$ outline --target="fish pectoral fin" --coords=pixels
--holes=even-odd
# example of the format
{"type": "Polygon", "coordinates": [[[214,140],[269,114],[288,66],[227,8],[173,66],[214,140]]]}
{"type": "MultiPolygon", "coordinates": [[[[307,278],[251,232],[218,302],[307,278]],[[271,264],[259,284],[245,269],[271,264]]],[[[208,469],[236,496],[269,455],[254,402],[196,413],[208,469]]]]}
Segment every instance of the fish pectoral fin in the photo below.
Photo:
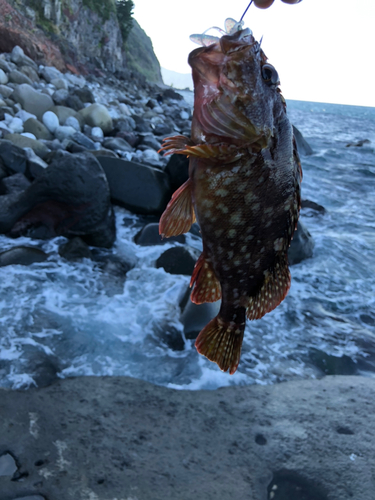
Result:
{"type": "Polygon", "coordinates": [[[178,154],[189,155],[185,150],[188,146],[192,146],[195,144],[188,137],[181,135],[176,135],[178,136],[167,137],[163,139],[162,147],[158,152],[166,151],[163,156],[167,156],[173,154],[178,154]]]}
{"type": "Polygon", "coordinates": [[[180,235],[190,230],[191,226],[196,220],[192,201],[191,188],[191,182],[189,178],[180,188],[176,190],[162,215],[159,222],[159,234],[163,237],[168,237],[180,235]]]}
{"type": "Polygon", "coordinates": [[[248,319],[253,320],[262,318],[266,313],[270,312],[278,306],[283,301],[287,294],[291,284],[291,278],[286,255],[279,257],[273,270],[267,272],[265,279],[258,293],[254,297],[250,297],[246,313],[248,319]]]}
{"type": "Polygon", "coordinates": [[[190,287],[194,286],[191,296],[191,301],[196,304],[201,304],[207,302],[215,302],[221,298],[221,286],[219,281],[214,272],[211,262],[206,259],[204,251],[200,256],[195,265],[193,273],[191,278],[190,287]]]}
{"type": "Polygon", "coordinates": [[[239,148],[233,145],[224,143],[218,144],[201,144],[189,146],[185,147],[184,154],[190,156],[194,156],[200,158],[211,159],[223,163],[231,163],[237,160],[241,157],[243,153],[239,149],[239,148]]]}
{"type": "Polygon", "coordinates": [[[244,333],[245,323],[241,324],[227,323],[219,315],[212,319],[208,324],[200,333],[196,340],[195,345],[198,352],[217,364],[222,371],[229,370],[230,375],[234,374],[237,369],[240,359],[241,350],[244,333]]]}

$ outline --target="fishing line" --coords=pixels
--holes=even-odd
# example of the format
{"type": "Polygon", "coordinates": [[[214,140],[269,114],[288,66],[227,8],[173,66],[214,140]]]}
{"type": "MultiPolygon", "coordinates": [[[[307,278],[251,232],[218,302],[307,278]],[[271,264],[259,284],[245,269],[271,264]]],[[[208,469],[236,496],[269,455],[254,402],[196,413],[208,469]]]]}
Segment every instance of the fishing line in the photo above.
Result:
{"type": "Polygon", "coordinates": [[[240,24],[243,19],[248,10],[251,5],[253,1],[254,0],[251,0],[249,4],[245,10],[240,20],[240,24]]]}

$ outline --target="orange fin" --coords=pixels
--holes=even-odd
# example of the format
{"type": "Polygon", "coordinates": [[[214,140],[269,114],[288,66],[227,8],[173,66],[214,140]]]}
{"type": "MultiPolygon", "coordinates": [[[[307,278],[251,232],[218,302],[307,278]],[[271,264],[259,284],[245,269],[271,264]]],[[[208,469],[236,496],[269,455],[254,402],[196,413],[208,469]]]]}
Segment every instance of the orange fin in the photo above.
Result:
{"type": "Polygon", "coordinates": [[[163,154],[166,156],[173,154],[183,154],[187,155],[188,153],[185,152],[185,148],[194,144],[188,137],[181,135],[169,137],[164,138],[161,149],[157,152],[159,153],[163,151],[169,151],[163,154]]]}
{"type": "Polygon", "coordinates": [[[191,288],[195,282],[195,285],[191,295],[191,301],[196,304],[201,304],[205,302],[215,302],[221,298],[221,285],[214,272],[211,262],[207,260],[203,252],[200,256],[195,265],[190,284],[191,288]]]}
{"type": "Polygon", "coordinates": [[[190,230],[191,225],[196,221],[192,200],[191,191],[191,182],[189,178],[180,188],[175,191],[160,219],[159,226],[159,234],[165,237],[177,236],[190,230]]]}
{"type": "Polygon", "coordinates": [[[219,315],[212,319],[208,324],[200,333],[196,340],[195,345],[198,352],[217,364],[222,371],[229,370],[230,375],[234,374],[237,369],[240,359],[241,350],[244,333],[245,324],[240,325],[232,323],[225,323],[219,315]]]}
{"type": "Polygon", "coordinates": [[[287,294],[291,283],[291,277],[286,256],[282,256],[276,263],[275,268],[271,271],[267,271],[264,282],[260,290],[255,296],[250,298],[247,308],[246,314],[248,319],[251,320],[259,319],[274,309],[283,301],[287,294]]]}

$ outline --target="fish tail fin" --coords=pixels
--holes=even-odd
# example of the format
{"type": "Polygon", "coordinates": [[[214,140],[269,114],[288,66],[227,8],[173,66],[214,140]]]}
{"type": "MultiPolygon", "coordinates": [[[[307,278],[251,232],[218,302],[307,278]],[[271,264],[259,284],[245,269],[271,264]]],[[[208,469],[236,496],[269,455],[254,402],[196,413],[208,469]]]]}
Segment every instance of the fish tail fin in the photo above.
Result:
{"type": "Polygon", "coordinates": [[[226,322],[218,315],[208,323],[206,327],[201,331],[196,340],[195,345],[198,352],[217,364],[222,371],[229,370],[230,375],[234,374],[237,369],[240,359],[241,350],[244,333],[245,323],[241,324],[235,324],[232,322],[226,322]]]}

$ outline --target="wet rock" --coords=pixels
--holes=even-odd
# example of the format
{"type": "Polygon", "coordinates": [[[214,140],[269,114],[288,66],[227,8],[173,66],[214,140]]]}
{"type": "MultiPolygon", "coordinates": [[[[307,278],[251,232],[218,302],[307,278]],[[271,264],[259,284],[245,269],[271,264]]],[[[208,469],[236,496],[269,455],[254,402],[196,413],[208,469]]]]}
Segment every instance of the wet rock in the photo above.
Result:
{"type": "Polygon", "coordinates": [[[184,327],[184,334],[187,339],[195,339],[203,328],[217,315],[220,309],[221,300],[213,303],[205,303],[197,305],[190,300],[191,290],[189,287],[186,291],[185,295],[181,301],[180,306],[182,313],[180,317],[180,321],[184,327]]]}
{"type": "Polygon", "coordinates": [[[95,103],[95,98],[91,90],[86,86],[82,88],[75,88],[73,92],[72,93],[79,98],[81,102],[86,103],[95,103]]]}
{"type": "Polygon", "coordinates": [[[88,150],[95,150],[96,148],[95,143],[85,135],[77,130],[71,137],[72,140],[81,145],[88,150]]]}
{"type": "Polygon", "coordinates": [[[11,265],[22,265],[27,266],[32,264],[36,262],[43,262],[48,258],[48,254],[36,247],[19,246],[6,251],[0,253],[0,267],[11,265]]]}
{"type": "Polygon", "coordinates": [[[347,355],[339,356],[334,356],[317,349],[311,349],[309,355],[310,361],[317,367],[326,375],[353,375],[357,373],[357,366],[355,362],[347,355]]]}
{"type": "Polygon", "coordinates": [[[84,498],[134,498],[133,484],[137,484],[136,497],[143,500],[170,499],[206,500],[210,498],[229,499],[274,500],[279,492],[289,492],[291,496],[276,500],[372,500],[375,440],[370,417],[375,411],[375,392],[373,379],[356,376],[329,377],[318,380],[304,380],[266,386],[260,385],[225,387],[212,391],[177,391],[127,377],[82,377],[60,380],[48,387],[23,391],[3,390],[0,408],[0,431],[4,450],[11,449],[12,454],[28,473],[21,481],[10,481],[8,476],[0,477],[0,491],[6,500],[29,495],[40,495],[58,500],[74,500],[84,498]],[[354,434],[339,433],[340,428],[350,429],[354,434]],[[192,494],[192,483],[201,485],[192,494]]]}
{"type": "Polygon", "coordinates": [[[158,151],[161,147],[161,143],[152,135],[154,134],[147,134],[143,136],[143,138],[141,144],[147,147],[156,151],[158,151]]]}
{"type": "Polygon", "coordinates": [[[110,188],[112,198],[114,202],[136,213],[147,214],[161,214],[169,200],[171,194],[168,177],[164,172],[138,163],[107,157],[98,157],[99,160],[106,174],[110,188]]]}
{"type": "Polygon", "coordinates": [[[34,151],[30,148],[25,147],[27,148],[22,148],[25,153],[27,157],[27,171],[31,179],[35,179],[37,177],[42,173],[44,169],[48,167],[47,163],[34,153],[34,151]]]}
{"type": "Polygon", "coordinates": [[[90,249],[88,245],[79,237],[74,237],[64,244],[59,247],[59,255],[64,258],[71,261],[79,259],[86,258],[90,259],[92,257],[90,249]]]}
{"type": "Polygon", "coordinates": [[[311,235],[304,224],[299,220],[297,232],[296,230],[290,247],[288,251],[288,260],[290,265],[298,264],[300,262],[313,256],[314,241],[311,235]]]}
{"type": "Polygon", "coordinates": [[[172,154],[164,170],[168,175],[170,179],[172,189],[174,191],[179,188],[182,184],[188,180],[189,174],[188,172],[189,168],[189,160],[185,155],[172,154]]]}
{"type": "Polygon", "coordinates": [[[137,234],[134,239],[135,243],[142,246],[161,245],[166,244],[172,242],[185,243],[186,240],[185,235],[181,235],[175,236],[168,238],[162,238],[159,234],[159,223],[149,223],[140,230],[137,234]]]}
{"type": "Polygon", "coordinates": [[[31,85],[25,84],[18,85],[14,91],[12,97],[16,102],[20,103],[23,109],[35,115],[41,122],[43,114],[51,108],[54,104],[52,98],[48,95],[40,93],[34,89],[31,85]]]}
{"type": "Polygon", "coordinates": [[[115,231],[111,208],[108,184],[102,168],[95,158],[91,155],[80,154],[72,155],[68,153],[56,152],[50,164],[34,181],[24,192],[8,195],[0,196],[0,232],[9,232],[13,236],[28,235],[32,237],[52,237],[56,235],[90,237],[96,242],[100,242],[102,246],[111,246],[115,238],[115,231]]]}
{"type": "Polygon", "coordinates": [[[162,94],[164,100],[165,99],[169,99],[180,100],[178,101],[183,100],[183,97],[178,93],[171,88],[167,88],[169,89],[164,90],[162,94]]]}
{"type": "Polygon", "coordinates": [[[304,155],[309,155],[313,154],[313,151],[311,147],[308,143],[304,138],[301,132],[293,125],[293,131],[297,146],[297,147],[299,154],[304,155]]]}
{"type": "Polygon", "coordinates": [[[60,103],[67,106],[75,110],[75,111],[79,111],[83,109],[84,109],[84,105],[77,95],[75,95],[69,94],[65,102],[66,103],[60,103]]]}
{"type": "Polygon", "coordinates": [[[53,138],[52,134],[51,133],[45,125],[38,120],[34,118],[29,118],[24,124],[24,131],[33,134],[37,139],[52,140],[53,138]]]}
{"type": "Polygon", "coordinates": [[[100,127],[105,134],[110,132],[113,128],[113,124],[112,119],[106,107],[100,104],[95,103],[79,111],[79,113],[83,118],[85,123],[92,127],[100,127]]]}
{"type": "Polygon", "coordinates": [[[174,247],[167,250],[157,259],[156,264],[156,268],[163,268],[167,272],[171,274],[179,274],[191,276],[194,269],[195,263],[198,257],[197,255],[192,255],[192,252],[184,247],[174,247]]]}
{"type": "Polygon", "coordinates": [[[370,144],[371,142],[370,140],[366,139],[362,140],[360,140],[356,142],[349,143],[345,146],[348,147],[361,147],[365,144],[370,144]]]}
{"type": "Polygon", "coordinates": [[[12,134],[6,134],[3,139],[10,141],[17,146],[21,148],[28,147],[32,149],[39,156],[43,159],[45,158],[49,151],[47,147],[42,143],[37,140],[32,139],[28,137],[23,136],[19,134],[14,133],[12,134]]]}
{"type": "Polygon", "coordinates": [[[5,194],[8,194],[16,192],[22,191],[29,187],[31,183],[30,182],[25,176],[25,175],[21,173],[17,173],[3,179],[2,182],[5,188],[5,194]]]}

